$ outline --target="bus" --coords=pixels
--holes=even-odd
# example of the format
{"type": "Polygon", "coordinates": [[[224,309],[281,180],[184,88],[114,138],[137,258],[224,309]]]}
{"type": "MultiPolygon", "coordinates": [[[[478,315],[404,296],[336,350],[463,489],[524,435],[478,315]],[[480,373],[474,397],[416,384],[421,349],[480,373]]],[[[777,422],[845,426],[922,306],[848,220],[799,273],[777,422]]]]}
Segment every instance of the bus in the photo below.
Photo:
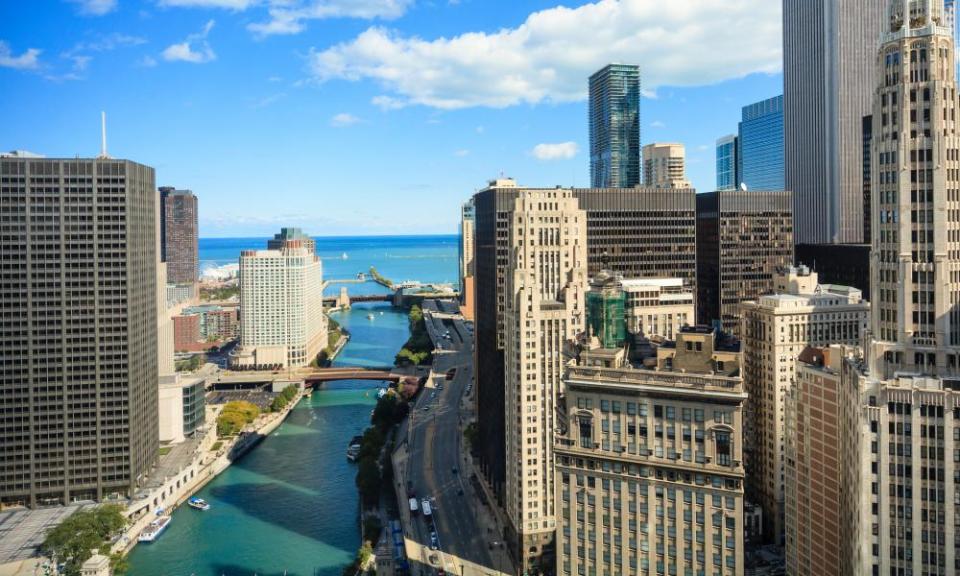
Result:
{"type": "Polygon", "coordinates": [[[412,516],[416,516],[419,512],[417,499],[414,496],[409,499],[409,505],[410,511],[412,516]]]}

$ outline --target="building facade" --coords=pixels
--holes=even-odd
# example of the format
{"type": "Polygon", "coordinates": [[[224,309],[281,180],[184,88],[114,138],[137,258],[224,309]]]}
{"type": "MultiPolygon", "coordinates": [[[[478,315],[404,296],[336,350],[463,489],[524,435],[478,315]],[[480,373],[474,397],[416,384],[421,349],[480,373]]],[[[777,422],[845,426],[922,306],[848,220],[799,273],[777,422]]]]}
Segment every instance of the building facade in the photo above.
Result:
{"type": "Polygon", "coordinates": [[[641,86],[639,67],[633,65],[611,64],[592,74],[589,80],[589,125],[591,188],[631,188],[640,184],[642,179],[641,166],[640,90],[641,86]]]}
{"type": "Polygon", "coordinates": [[[857,243],[863,241],[862,230],[861,119],[870,112],[877,77],[874,63],[884,20],[883,15],[888,0],[864,0],[857,2],[844,2],[840,0],[783,0],[785,188],[793,193],[797,243],[857,243]]]}
{"type": "Polygon", "coordinates": [[[724,190],[734,190],[738,188],[741,180],[740,176],[739,153],[739,140],[737,135],[732,134],[719,138],[716,143],[716,189],[721,191],[724,190]]]}
{"type": "Polygon", "coordinates": [[[749,396],[747,404],[748,425],[746,430],[748,486],[753,500],[762,505],[766,541],[782,545],[784,536],[784,501],[785,438],[784,426],[786,397],[794,383],[797,357],[810,346],[821,347],[833,344],[860,345],[868,327],[870,308],[859,290],[845,286],[820,284],[817,274],[804,267],[791,267],[776,275],[773,290],[755,300],[741,303],[742,320],[743,376],[745,388],[749,396]]]}
{"type": "MultiPolygon", "coordinates": [[[[580,209],[586,211],[587,233],[587,274],[596,276],[603,267],[604,256],[611,271],[630,278],[660,278],[665,275],[681,279],[685,287],[692,291],[696,283],[696,192],[692,189],[655,189],[638,187],[613,189],[576,189],[572,191],[580,209]]],[[[503,413],[504,397],[503,323],[506,279],[510,271],[508,257],[510,248],[506,233],[516,197],[523,191],[557,191],[553,188],[521,188],[513,179],[499,179],[491,182],[474,196],[475,212],[475,345],[474,352],[478,410],[486,416],[478,421],[480,435],[491,440],[480,447],[481,469],[502,500],[506,469],[503,451],[497,448],[505,443],[503,413]]]]}
{"type": "Polygon", "coordinates": [[[0,301],[4,310],[0,326],[0,387],[4,392],[0,405],[0,439],[0,504],[36,506],[132,496],[155,461],[159,450],[157,415],[159,366],[157,264],[159,257],[156,234],[158,205],[154,169],[131,161],[110,159],[47,159],[15,155],[0,156],[0,209],[4,236],[0,246],[0,301]]]}
{"type": "Polygon", "coordinates": [[[786,494],[785,521],[785,545],[787,573],[800,576],[838,576],[863,573],[850,562],[851,554],[850,546],[859,540],[859,520],[854,503],[859,497],[861,482],[859,470],[858,392],[854,386],[844,385],[842,370],[849,348],[835,345],[827,348],[806,348],[797,358],[795,380],[785,396],[785,430],[786,450],[784,476],[786,494]]]}
{"type": "Polygon", "coordinates": [[[672,143],[652,143],[643,147],[644,186],[654,188],[674,188],[689,189],[693,187],[685,177],[685,149],[682,144],[672,143]]]}
{"type": "Polygon", "coordinates": [[[556,574],[588,574],[743,574],[743,497],[742,434],[744,393],[738,372],[738,352],[716,346],[715,336],[710,330],[682,330],[674,346],[660,348],[657,370],[635,368],[625,363],[623,351],[595,350],[581,352],[579,365],[569,367],[565,379],[566,426],[554,437],[557,469],[556,503],[558,514],[556,574]]]}
{"type": "Polygon", "coordinates": [[[172,187],[159,187],[161,203],[161,245],[162,259],[167,265],[167,281],[173,284],[193,285],[199,278],[198,239],[198,198],[189,190],[178,190],[172,187]]]}
{"type": "Polygon", "coordinates": [[[793,261],[793,239],[792,202],[790,193],[783,191],[741,191],[737,190],[697,194],[697,323],[702,324],[719,323],[725,331],[739,332],[740,303],[771,292],[774,285],[774,276],[777,270],[791,265],[793,261]]]}
{"type": "Polygon", "coordinates": [[[957,463],[960,446],[960,311],[959,245],[960,237],[960,211],[954,209],[960,199],[960,136],[957,129],[957,88],[953,30],[942,0],[906,3],[890,1],[882,44],[876,59],[877,88],[874,99],[872,153],[872,335],[864,361],[850,361],[848,374],[859,392],[860,476],[859,506],[860,538],[850,545],[857,573],[946,575],[960,571],[960,506],[955,495],[960,493],[960,468],[957,463]]]}
{"type": "Polygon", "coordinates": [[[844,285],[854,287],[862,291],[864,299],[869,301],[871,297],[870,288],[870,258],[871,246],[867,244],[796,244],[795,249],[795,262],[799,265],[803,265],[818,273],[819,279],[824,283],[844,285]]]}
{"type": "Polygon", "coordinates": [[[231,365],[238,368],[301,367],[311,363],[327,344],[327,321],[322,306],[322,272],[320,259],[299,240],[286,240],[281,250],[244,250],[240,257],[240,345],[231,355],[231,365]]]}
{"type": "Polygon", "coordinates": [[[474,262],[475,238],[475,206],[472,198],[463,203],[461,210],[459,254],[460,274],[461,308],[465,320],[473,321],[474,317],[475,301],[474,262]]]}
{"type": "Polygon", "coordinates": [[[695,324],[695,300],[693,290],[684,284],[681,278],[652,278],[648,279],[622,279],[622,286],[625,296],[626,329],[631,333],[649,338],[661,338],[673,341],[684,326],[695,324]]]}
{"type": "Polygon", "coordinates": [[[785,190],[784,169],[784,138],[783,95],[761,101],[743,107],[737,142],[740,148],[737,158],[740,164],[738,172],[740,179],[737,186],[742,183],[750,190],[785,190]]]}
{"type": "Polygon", "coordinates": [[[553,544],[556,527],[553,433],[557,426],[557,403],[560,399],[565,361],[562,349],[584,329],[586,274],[586,216],[569,190],[522,191],[516,199],[506,231],[510,246],[504,317],[504,343],[506,402],[501,408],[506,418],[506,510],[511,526],[510,545],[523,571],[542,570],[554,565],[553,544]]]}

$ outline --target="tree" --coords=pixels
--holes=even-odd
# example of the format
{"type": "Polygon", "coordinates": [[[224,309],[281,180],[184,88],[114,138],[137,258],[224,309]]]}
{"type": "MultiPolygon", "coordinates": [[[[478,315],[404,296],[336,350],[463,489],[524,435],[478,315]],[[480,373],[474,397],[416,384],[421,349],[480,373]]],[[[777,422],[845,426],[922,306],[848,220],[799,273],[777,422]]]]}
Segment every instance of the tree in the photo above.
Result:
{"type": "Polygon", "coordinates": [[[380,488],[381,478],[380,470],[375,458],[368,458],[360,459],[358,471],[356,479],[356,484],[360,492],[363,502],[368,506],[376,504],[378,500],[380,488]]]}
{"type": "Polygon", "coordinates": [[[235,435],[241,431],[247,422],[244,416],[240,412],[224,411],[217,417],[217,434],[221,437],[231,436],[235,435]]]}
{"type": "Polygon", "coordinates": [[[126,525],[127,521],[124,515],[122,506],[114,504],[107,504],[91,510],[82,510],[74,513],[48,532],[41,546],[41,550],[56,561],[64,563],[66,576],[78,576],[82,565],[96,550],[109,551],[108,539],[122,530],[126,525]]]}

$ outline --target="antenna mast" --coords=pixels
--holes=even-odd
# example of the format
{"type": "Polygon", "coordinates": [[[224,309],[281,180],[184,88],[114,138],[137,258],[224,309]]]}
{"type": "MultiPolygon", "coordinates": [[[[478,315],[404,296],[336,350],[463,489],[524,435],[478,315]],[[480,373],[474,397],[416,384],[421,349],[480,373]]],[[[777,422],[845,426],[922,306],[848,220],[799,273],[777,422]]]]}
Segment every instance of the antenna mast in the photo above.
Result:
{"type": "Polygon", "coordinates": [[[104,110],[101,113],[101,150],[99,158],[109,158],[107,151],[106,123],[106,116],[104,110]]]}

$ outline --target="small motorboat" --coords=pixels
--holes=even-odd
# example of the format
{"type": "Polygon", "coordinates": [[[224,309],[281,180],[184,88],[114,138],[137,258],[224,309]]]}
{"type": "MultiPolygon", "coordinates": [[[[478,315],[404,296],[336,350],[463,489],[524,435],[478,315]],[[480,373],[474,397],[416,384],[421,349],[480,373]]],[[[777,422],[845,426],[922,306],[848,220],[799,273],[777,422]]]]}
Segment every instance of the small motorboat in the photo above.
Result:
{"type": "Polygon", "coordinates": [[[371,313],[369,314],[367,314],[367,319],[370,320],[374,320],[375,316],[371,313]]]}
{"type": "Polygon", "coordinates": [[[193,508],[200,510],[205,511],[210,509],[210,504],[201,498],[197,497],[191,497],[188,501],[188,505],[193,508]]]}

